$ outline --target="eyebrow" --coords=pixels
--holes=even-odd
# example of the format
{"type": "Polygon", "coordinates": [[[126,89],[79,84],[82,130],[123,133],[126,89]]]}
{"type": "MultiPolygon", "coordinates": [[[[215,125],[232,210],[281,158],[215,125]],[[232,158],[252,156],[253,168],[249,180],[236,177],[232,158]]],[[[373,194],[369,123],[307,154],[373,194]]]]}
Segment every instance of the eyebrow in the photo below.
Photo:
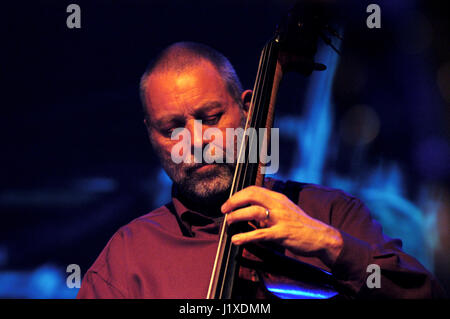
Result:
{"type": "Polygon", "coordinates": [[[166,116],[162,116],[160,119],[153,121],[152,126],[159,128],[170,122],[181,123],[184,121],[184,116],[180,115],[164,115],[166,116]]]}
{"type": "MultiPolygon", "coordinates": [[[[223,108],[223,104],[221,102],[217,101],[208,101],[202,104],[194,110],[194,117],[203,116],[209,112],[217,109],[221,109],[223,108]]],[[[164,124],[172,122],[179,123],[183,123],[185,120],[184,115],[172,115],[168,114],[170,115],[164,115],[160,118],[154,121],[153,122],[153,126],[156,127],[162,127],[164,124]]]]}

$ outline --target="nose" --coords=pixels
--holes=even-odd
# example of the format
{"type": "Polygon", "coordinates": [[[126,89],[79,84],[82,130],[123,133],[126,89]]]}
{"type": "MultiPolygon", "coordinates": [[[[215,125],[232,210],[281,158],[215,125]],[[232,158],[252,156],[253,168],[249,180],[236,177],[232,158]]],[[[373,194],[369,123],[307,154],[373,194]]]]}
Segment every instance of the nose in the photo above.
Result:
{"type": "Polygon", "coordinates": [[[191,134],[191,141],[192,147],[202,149],[203,147],[203,130],[201,120],[190,120],[187,126],[189,126],[188,128],[191,134]]]}
{"type": "Polygon", "coordinates": [[[195,155],[198,151],[203,152],[203,148],[209,143],[212,141],[209,139],[204,139],[204,134],[203,134],[205,129],[203,125],[201,120],[197,120],[193,119],[187,122],[185,127],[189,130],[191,137],[191,146],[195,155]]]}

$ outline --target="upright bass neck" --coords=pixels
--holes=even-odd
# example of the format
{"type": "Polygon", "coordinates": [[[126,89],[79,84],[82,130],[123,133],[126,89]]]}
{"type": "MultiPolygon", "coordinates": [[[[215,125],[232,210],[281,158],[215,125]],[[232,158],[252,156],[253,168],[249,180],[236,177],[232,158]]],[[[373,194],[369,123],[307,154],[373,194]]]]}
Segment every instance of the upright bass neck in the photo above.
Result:
{"type": "MultiPolygon", "coordinates": [[[[258,148],[259,143],[254,141],[262,141],[267,144],[270,139],[270,129],[260,130],[262,128],[271,128],[273,121],[276,95],[281,77],[281,68],[278,60],[279,46],[277,36],[265,45],[262,51],[260,59],[248,116],[240,149],[234,176],[230,193],[230,197],[237,192],[251,185],[262,185],[264,176],[261,172],[263,152],[258,148]],[[257,161],[250,161],[250,154],[257,154],[257,161]],[[266,136],[257,136],[261,132],[266,136]]],[[[248,228],[248,223],[243,223],[227,226],[226,216],[221,228],[219,242],[207,295],[207,299],[228,299],[232,297],[235,279],[238,275],[238,266],[237,257],[241,255],[241,248],[231,243],[231,236],[248,228]]]]}

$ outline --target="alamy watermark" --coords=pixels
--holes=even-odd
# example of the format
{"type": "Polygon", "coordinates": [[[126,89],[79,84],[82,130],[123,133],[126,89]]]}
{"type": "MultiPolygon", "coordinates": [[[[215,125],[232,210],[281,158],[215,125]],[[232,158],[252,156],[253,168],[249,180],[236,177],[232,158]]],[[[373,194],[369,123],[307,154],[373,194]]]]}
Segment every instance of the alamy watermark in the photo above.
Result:
{"type": "Polygon", "coordinates": [[[381,9],[379,5],[377,4],[369,4],[366,9],[366,12],[371,14],[367,17],[366,22],[366,24],[369,29],[377,28],[377,29],[381,28],[381,9]]]}
{"type": "MultiPolygon", "coordinates": [[[[67,266],[66,271],[68,274],[66,281],[66,286],[71,289],[76,288],[81,288],[81,270],[79,264],[71,264],[67,266]]],[[[369,264],[366,269],[366,272],[371,274],[366,278],[366,284],[369,289],[377,288],[381,288],[381,269],[379,265],[375,264],[369,264]]]]}
{"type": "Polygon", "coordinates": [[[67,17],[66,22],[66,24],[69,29],[75,29],[73,28],[80,29],[81,27],[81,9],[79,5],[77,4],[69,4],[66,9],[66,12],[71,14],[67,17]]]}
{"type": "Polygon", "coordinates": [[[171,158],[173,162],[177,164],[183,163],[205,163],[209,164],[216,163],[244,163],[247,157],[249,163],[258,163],[258,161],[262,164],[261,169],[261,174],[275,174],[279,168],[279,128],[274,128],[268,129],[263,127],[258,130],[254,128],[226,128],[225,137],[221,129],[212,126],[203,131],[202,120],[194,120],[193,137],[187,128],[177,128],[172,131],[171,136],[171,141],[177,141],[171,150],[171,158]],[[270,132],[270,154],[268,151],[268,138],[270,132]],[[191,147],[197,143],[198,147],[191,147]],[[207,145],[204,148],[203,143],[207,145]]]}
{"type": "Polygon", "coordinates": [[[81,286],[81,270],[79,265],[77,264],[71,264],[67,266],[66,271],[69,275],[67,277],[66,282],[66,286],[71,289],[76,288],[80,288],[81,286]]]}
{"type": "MultiPolygon", "coordinates": [[[[81,29],[81,7],[77,4],[69,4],[66,9],[66,12],[71,14],[66,18],[66,24],[69,29],[81,29]]],[[[381,7],[377,4],[369,4],[366,8],[366,13],[370,13],[366,20],[366,24],[369,29],[377,28],[377,29],[381,28],[381,7]]]]}
{"type": "Polygon", "coordinates": [[[366,271],[371,274],[367,277],[366,282],[367,287],[371,289],[374,288],[381,288],[381,270],[379,265],[375,264],[368,264],[366,271]]]}

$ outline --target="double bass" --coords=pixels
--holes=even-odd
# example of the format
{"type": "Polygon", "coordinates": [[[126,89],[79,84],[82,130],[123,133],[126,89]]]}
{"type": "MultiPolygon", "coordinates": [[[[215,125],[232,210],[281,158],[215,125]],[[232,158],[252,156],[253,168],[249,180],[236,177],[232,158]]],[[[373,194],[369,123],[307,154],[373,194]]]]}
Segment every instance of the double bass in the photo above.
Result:
{"type": "MultiPolygon", "coordinates": [[[[264,161],[261,157],[268,152],[261,152],[270,139],[270,129],[273,123],[277,92],[283,75],[293,70],[308,77],[312,72],[325,70],[327,66],[313,61],[320,38],[337,52],[328,35],[340,37],[334,29],[328,24],[329,16],[321,7],[306,7],[297,3],[277,28],[273,38],[269,40],[262,50],[246,124],[244,137],[240,149],[236,168],[230,193],[230,197],[239,191],[251,185],[262,186],[264,177],[261,169],[264,161]],[[255,144],[251,139],[258,139],[254,132],[266,132],[262,140],[266,143],[257,151],[258,157],[257,162],[249,160],[249,153],[256,151],[251,149],[255,144]]],[[[283,252],[283,248],[273,244],[250,244],[239,246],[232,244],[231,237],[235,234],[258,228],[255,222],[242,222],[230,225],[224,220],[221,227],[219,241],[206,299],[225,299],[242,297],[240,278],[251,273],[257,285],[254,296],[243,297],[282,298],[338,298],[348,294],[344,287],[340,286],[331,273],[287,256],[283,252]]]]}

